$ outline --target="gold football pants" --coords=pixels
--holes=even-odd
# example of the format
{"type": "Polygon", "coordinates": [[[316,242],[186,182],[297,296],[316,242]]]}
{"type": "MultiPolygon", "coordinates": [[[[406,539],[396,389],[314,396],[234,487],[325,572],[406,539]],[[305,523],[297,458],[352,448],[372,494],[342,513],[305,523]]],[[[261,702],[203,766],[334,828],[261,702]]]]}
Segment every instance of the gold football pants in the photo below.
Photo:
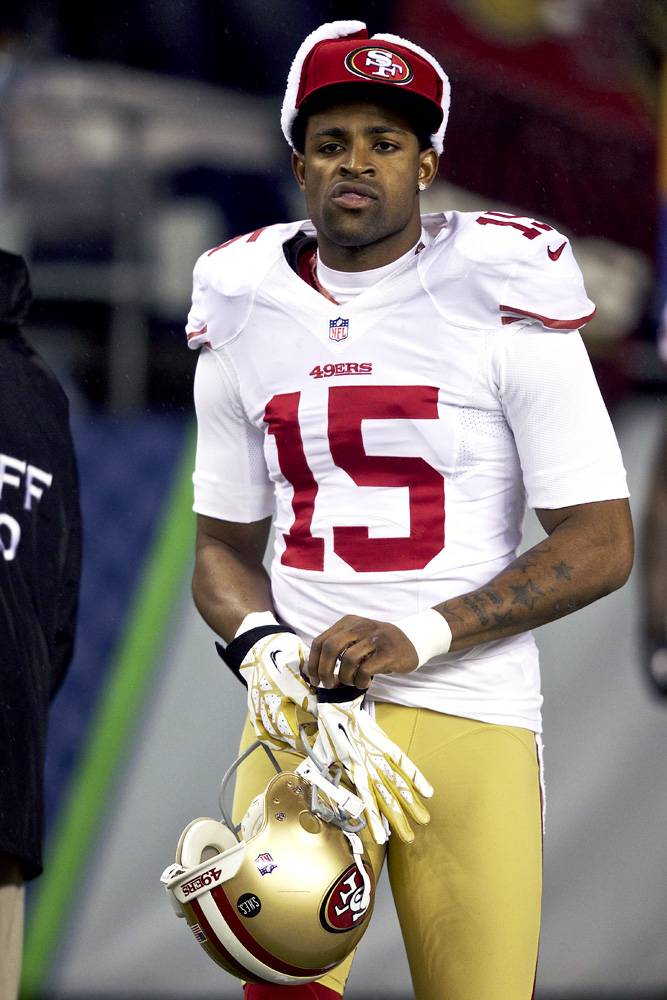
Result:
{"type": "MultiPolygon", "coordinates": [[[[426,827],[417,827],[414,844],[404,844],[395,836],[380,848],[363,832],[377,878],[386,856],[390,881],[410,967],[416,1000],[530,1000],[533,993],[539,936],[542,856],[540,780],[535,737],[529,730],[490,724],[435,712],[382,703],[376,705],[376,718],[390,738],[408,754],[434,787],[434,796],[427,803],[432,819],[426,827]]],[[[266,755],[257,751],[238,768],[233,818],[238,823],[253,796],[263,791],[274,772],[266,755]]],[[[352,962],[353,955],[320,981],[342,995],[352,962]]],[[[293,754],[276,754],[282,768],[293,769],[299,762],[293,754]]],[[[240,743],[243,749],[253,741],[254,733],[248,720],[240,743]]]]}

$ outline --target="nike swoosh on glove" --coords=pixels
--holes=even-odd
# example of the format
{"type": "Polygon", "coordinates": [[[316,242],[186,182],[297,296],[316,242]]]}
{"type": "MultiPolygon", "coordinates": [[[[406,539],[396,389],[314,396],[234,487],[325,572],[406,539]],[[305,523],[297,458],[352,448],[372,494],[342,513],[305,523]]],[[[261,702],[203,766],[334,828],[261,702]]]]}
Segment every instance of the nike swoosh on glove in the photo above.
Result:
{"type": "Polygon", "coordinates": [[[300,672],[307,658],[307,651],[292,629],[277,622],[272,625],[264,625],[241,632],[224,648],[216,642],[219,655],[247,687],[247,702],[249,715],[258,740],[273,749],[282,750],[290,748],[303,752],[299,728],[304,725],[308,736],[315,738],[317,705],[315,692],[300,672]]]}
{"type": "Polygon", "coordinates": [[[366,691],[342,685],[332,689],[317,688],[318,737],[313,747],[314,754],[328,764],[339,761],[365,805],[365,817],[371,834],[378,845],[387,841],[388,833],[395,832],[402,841],[410,843],[415,839],[410,820],[424,826],[430,821],[430,814],[420,799],[433,796],[433,788],[409,757],[388,737],[370,714],[361,707],[366,691]]]}

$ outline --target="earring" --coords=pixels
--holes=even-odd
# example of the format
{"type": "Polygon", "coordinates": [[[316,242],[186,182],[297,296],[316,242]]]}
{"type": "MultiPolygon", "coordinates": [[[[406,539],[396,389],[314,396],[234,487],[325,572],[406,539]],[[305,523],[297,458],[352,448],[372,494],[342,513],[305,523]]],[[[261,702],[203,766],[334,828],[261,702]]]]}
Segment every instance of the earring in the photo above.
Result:
{"type": "Polygon", "coordinates": [[[427,186],[425,182],[421,181],[420,181],[418,185],[418,190],[421,192],[425,191],[427,186]]]}

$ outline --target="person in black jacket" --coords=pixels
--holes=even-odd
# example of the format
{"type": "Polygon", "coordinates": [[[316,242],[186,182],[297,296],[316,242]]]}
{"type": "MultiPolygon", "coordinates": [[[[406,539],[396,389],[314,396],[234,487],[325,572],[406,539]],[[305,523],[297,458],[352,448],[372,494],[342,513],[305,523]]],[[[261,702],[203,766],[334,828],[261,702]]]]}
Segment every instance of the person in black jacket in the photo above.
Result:
{"type": "Polygon", "coordinates": [[[24,883],[42,872],[43,779],[49,705],[61,685],[73,654],[80,577],[81,531],[77,468],[69,425],[68,400],[53,374],[19,331],[31,301],[29,273],[23,258],[0,250],[0,996],[5,1000],[16,997],[20,972],[23,925],[24,883]]]}

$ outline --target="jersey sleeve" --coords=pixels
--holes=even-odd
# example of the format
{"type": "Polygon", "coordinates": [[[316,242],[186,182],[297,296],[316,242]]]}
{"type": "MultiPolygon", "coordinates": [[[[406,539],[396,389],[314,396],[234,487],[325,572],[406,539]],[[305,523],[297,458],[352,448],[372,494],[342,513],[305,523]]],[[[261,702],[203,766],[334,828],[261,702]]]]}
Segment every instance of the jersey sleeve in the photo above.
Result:
{"type": "Polygon", "coordinates": [[[496,337],[491,361],[492,375],[504,413],[515,439],[529,505],[533,508],[556,509],[576,504],[628,497],[625,469],[616,438],[584,345],[578,332],[544,332],[541,327],[530,325],[496,337]]]}
{"type": "Polygon", "coordinates": [[[252,281],[238,276],[239,266],[234,254],[220,257],[219,252],[227,250],[224,244],[201,255],[194,268],[192,301],[185,328],[188,347],[193,350],[207,345],[216,349],[233,339],[244,326],[252,303],[252,281]]]}
{"type": "Polygon", "coordinates": [[[581,271],[574,256],[568,239],[556,230],[541,233],[530,247],[528,254],[523,253],[515,261],[502,290],[499,306],[502,326],[522,321],[531,320],[548,330],[578,330],[592,319],[595,313],[595,305],[587,296],[581,271]]]}
{"type": "Polygon", "coordinates": [[[193,287],[191,307],[188,314],[186,326],[186,334],[188,347],[194,350],[210,343],[208,332],[209,318],[212,312],[212,300],[213,294],[210,288],[207,274],[208,270],[206,256],[202,255],[196,263],[193,274],[193,287]]]}
{"type": "Polygon", "coordinates": [[[193,475],[195,512],[210,517],[242,523],[250,523],[268,517],[274,510],[274,494],[264,456],[262,431],[252,425],[244,414],[232,376],[227,370],[223,359],[218,352],[205,348],[199,356],[195,376],[194,391],[198,428],[195,469],[193,475]]]}
{"type": "Polygon", "coordinates": [[[203,253],[198,259],[194,268],[192,302],[186,325],[187,343],[192,350],[208,345],[215,350],[228,343],[242,332],[252,311],[256,294],[265,276],[277,260],[283,256],[283,244],[307,224],[302,221],[266,227],[235,237],[203,253]]]}

